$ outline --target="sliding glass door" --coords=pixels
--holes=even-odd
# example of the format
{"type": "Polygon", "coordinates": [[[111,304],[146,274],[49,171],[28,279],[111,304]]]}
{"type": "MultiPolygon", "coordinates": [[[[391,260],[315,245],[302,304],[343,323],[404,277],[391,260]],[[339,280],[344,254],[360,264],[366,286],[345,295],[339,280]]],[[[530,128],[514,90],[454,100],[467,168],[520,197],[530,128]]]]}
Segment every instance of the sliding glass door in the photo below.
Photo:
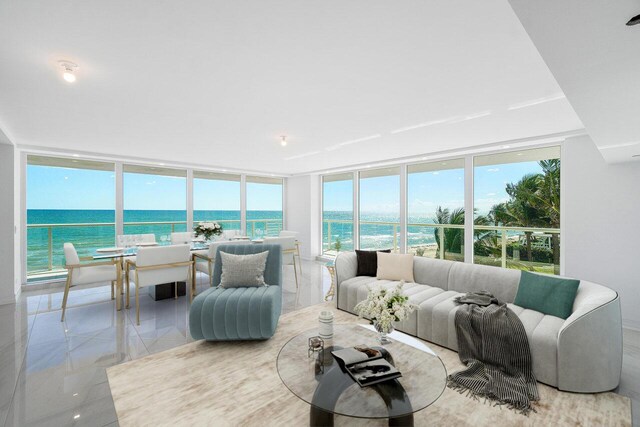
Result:
{"type": "Polygon", "coordinates": [[[157,167],[134,165],[124,165],[123,184],[124,230],[125,234],[155,234],[157,241],[162,242],[168,241],[172,232],[186,231],[187,227],[186,194],[186,170],[157,167]]]}
{"type": "Polygon", "coordinates": [[[392,167],[359,172],[359,248],[369,250],[390,249],[394,252],[399,252],[400,237],[400,167],[392,167]]]}
{"type": "Polygon", "coordinates": [[[73,243],[80,256],[92,255],[96,248],[113,246],[115,242],[115,192],[114,163],[31,155],[27,158],[26,177],[27,235],[26,268],[27,274],[32,280],[45,279],[65,274],[63,246],[66,242],[73,243]]]}
{"type": "Polygon", "coordinates": [[[465,219],[464,200],[464,158],[444,161],[414,164],[408,166],[407,193],[407,210],[408,214],[407,229],[407,252],[420,256],[460,261],[464,261],[464,223],[465,219]]]}
{"type": "Polygon", "coordinates": [[[283,227],[283,180],[279,178],[247,176],[246,181],[246,200],[247,210],[246,214],[247,222],[247,234],[252,238],[259,238],[267,236],[278,236],[283,227]]]}
{"type": "Polygon", "coordinates": [[[322,253],[333,256],[342,251],[352,251],[354,247],[353,224],[353,173],[329,175],[323,177],[323,209],[322,216],[323,220],[322,229],[322,253]]]}
{"type": "Polygon", "coordinates": [[[241,195],[241,180],[239,175],[225,174],[213,172],[194,171],[193,176],[193,207],[194,205],[193,218],[194,224],[203,221],[216,221],[222,225],[224,230],[241,230],[241,205],[240,201],[241,195]]]}
{"type": "Polygon", "coordinates": [[[517,151],[474,157],[474,189],[475,220],[474,263],[490,265],[555,274],[559,274],[560,266],[560,147],[547,147],[543,148],[517,151]]]}

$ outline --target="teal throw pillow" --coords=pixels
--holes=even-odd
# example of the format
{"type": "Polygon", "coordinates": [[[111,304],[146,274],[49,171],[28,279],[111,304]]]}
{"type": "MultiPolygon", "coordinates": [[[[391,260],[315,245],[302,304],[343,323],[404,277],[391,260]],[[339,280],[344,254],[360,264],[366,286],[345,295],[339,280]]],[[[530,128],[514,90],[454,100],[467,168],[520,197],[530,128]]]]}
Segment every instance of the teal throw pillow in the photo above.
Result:
{"type": "Polygon", "coordinates": [[[545,314],[551,315],[565,319],[571,315],[573,306],[580,280],[560,278],[556,277],[531,273],[526,271],[522,271],[518,289],[514,304],[524,308],[535,310],[545,314]]]}

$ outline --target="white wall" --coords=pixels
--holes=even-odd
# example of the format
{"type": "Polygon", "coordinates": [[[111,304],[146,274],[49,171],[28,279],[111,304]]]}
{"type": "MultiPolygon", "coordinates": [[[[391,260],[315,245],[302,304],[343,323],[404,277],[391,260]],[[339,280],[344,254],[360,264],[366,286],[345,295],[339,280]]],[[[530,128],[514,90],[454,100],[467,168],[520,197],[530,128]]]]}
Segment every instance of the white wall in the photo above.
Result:
{"type": "Polygon", "coordinates": [[[15,210],[14,190],[15,188],[14,171],[15,155],[15,146],[0,142],[0,304],[15,303],[15,291],[16,287],[15,276],[14,214],[15,210]]]}
{"type": "Polygon", "coordinates": [[[615,289],[621,297],[623,323],[627,326],[640,329],[640,162],[621,164],[607,164],[588,135],[569,139],[565,142],[562,160],[563,198],[563,249],[565,264],[564,275],[596,282],[615,289]]]}
{"type": "Polygon", "coordinates": [[[311,259],[319,255],[320,239],[319,231],[320,229],[320,177],[317,175],[305,175],[288,178],[286,188],[286,229],[299,232],[298,238],[301,242],[301,256],[307,259],[311,259]]]}

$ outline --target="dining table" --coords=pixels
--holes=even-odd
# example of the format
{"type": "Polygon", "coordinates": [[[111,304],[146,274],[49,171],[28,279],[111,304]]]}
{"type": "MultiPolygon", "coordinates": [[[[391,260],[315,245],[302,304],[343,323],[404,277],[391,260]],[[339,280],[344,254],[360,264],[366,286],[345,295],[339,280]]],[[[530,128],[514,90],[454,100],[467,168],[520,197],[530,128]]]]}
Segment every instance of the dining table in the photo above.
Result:
{"type": "MultiPolygon", "coordinates": [[[[121,271],[124,271],[126,259],[137,255],[139,248],[144,247],[170,246],[172,243],[163,241],[159,243],[155,242],[139,243],[126,247],[100,248],[95,250],[92,256],[93,260],[102,260],[121,259],[121,271]]],[[[149,295],[156,301],[175,297],[176,292],[174,288],[177,285],[172,282],[149,287],[149,295]]],[[[208,250],[209,246],[209,242],[197,239],[193,239],[190,245],[191,252],[197,251],[208,250]]],[[[263,243],[265,239],[252,239],[248,236],[236,236],[227,241],[230,243],[241,240],[251,240],[252,243],[259,244],[263,243]]],[[[178,282],[177,296],[182,296],[186,295],[186,282],[178,282]]],[[[296,255],[300,258],[299,251],[300,242],[296,240],[296,255]]]]}

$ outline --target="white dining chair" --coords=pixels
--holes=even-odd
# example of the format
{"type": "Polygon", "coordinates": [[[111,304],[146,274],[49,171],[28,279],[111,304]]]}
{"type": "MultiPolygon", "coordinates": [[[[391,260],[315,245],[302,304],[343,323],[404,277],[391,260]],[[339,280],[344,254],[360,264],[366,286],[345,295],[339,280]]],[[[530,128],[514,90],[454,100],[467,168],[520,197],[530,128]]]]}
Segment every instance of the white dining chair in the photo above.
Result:
{"type": "Polygon", "coordinates": [[[195,270],[208,275],[210,284],[211,287],[213,281],[213,266],[215,262],[215,258],[217,251],[219,245],[235,245],[252,244],[251,240],[230,241],[221,241],[213,242],[210,244],[208,249],[193,251],[192,254],[192,258],[194,262],[195,270]]]}
{"type": "Polygon", "coordinates": [[[296,284],[297,289],[299,285],[298,280],[298,274],[296,264],[296,241],[295,237],[265,237],[263,243],[266,244],[279,244],[282,248],[282,261],[283,265],[293,265],[294,272],[296,284]]]}
{"type": "Polygon", "coordinates": [[[239,234],[239,230],[223,230],[222,237],[223,235],[224,240],[229,240],[239,234]]]}
{"type": "MultiPolygon", "coordinates": [[[[115,299],[116,291],[120,296],[121,280],[121,266],[119,257],[108,260],[81,264],[81,258],[79,257],[73,243],[64,243],[65,267],[67,270],[67,276],[62,304],[62,310],[61,321],[64,321],[66,311],[66,307],[70,288],[79,285],[104,285],[105,282],[110,282],[111,286],[111,300],[115,299]]],[[[119,305],[120,298],[117,299],[117,309],[120,309],[119,305]]],[[[82,260],[93,260],[93,258],[89,257],[82,260]]]]}
{"type": "Polygon", "coordinates": [[[156,238],[155,234],[150,233],[148,234],[140,234],[140,241],[144,243],[156,243],[156,238]]]}
{"type": "Polygon", "coordinates": [[[174,232],[172,233],[171,234],[171,244],[173,245],[186,244],[186,243],[190,244],[194,236],[193,232],[174,232]]]}
{"type": "Polygon", "coordinates": [[[177,282],[186,282],[190,284],[192,299],[195,287],[193,265],[190,254],[190,245],[185,244],[180,245],[153,247],[142,247],[138,250],[135,262],[131,260],[126,261],[125,275],[127,284],[126,291],[126,308],[130,307],[130,297],[129,293],[131,269],[134,269],[135,278],[134,283],[135,287],[136,321],[139,326],[139,290],[145,287],[174,282],[175,290],[175,298],[177,298],[177,282]]]}
{"type": "Polygon", "coordinates": [[[302,273],[302,262],[300,254],[300,242],[298,239],[299,232],[295,231],[287,230],[281,230],[279,234],[279,237],[294,237],[296,240],[296,248],[295,254],[298,258],[298,263],[301,275],[302,273]]]}
{"type": "Polygon", "coordinates": [[[295,231],[285,230],[281,230],[279,234],[279,237],[293,237],[297,239],[299,232],[295,231]]]}

